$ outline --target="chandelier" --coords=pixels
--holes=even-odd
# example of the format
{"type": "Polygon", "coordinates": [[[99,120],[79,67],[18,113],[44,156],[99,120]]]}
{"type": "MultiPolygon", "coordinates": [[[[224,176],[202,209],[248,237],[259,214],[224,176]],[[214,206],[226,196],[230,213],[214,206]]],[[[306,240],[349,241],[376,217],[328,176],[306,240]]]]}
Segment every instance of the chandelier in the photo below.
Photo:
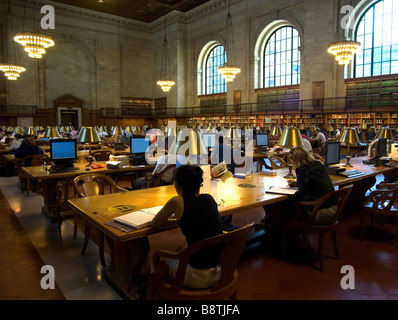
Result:
{"type": "Polygon", "coordinates": [[[166,19],[166,15],[165,18],[165,36],[163,46],[163,55],[162,59],[161,76],[161,80],[157,80],[157,85],[159,85],[163,91],[164,92],[169,92],[172,87],[175,83],[171,78],[171,73],[170,62],[169,58],[168,45],[166,33],[166,25],[167,27],[166,19]]]}
{"type": "MultiPolygon", "coordinates": [[[[23,65],[11,63],[7,63],[0,64],[0,69],[8,79],[13,81],[17,80],[21,73],[25,71],[26,71],[26,69],[23,65]]],[[[13,28],[11,16],[11,9],[8,1],[7,15],[9,19],[9,23],[11,30],[11,34],[13,34],[13,28]]],[[[16,58],[16,52],[14,42],[13,44],[14,54],[14,58],[16,58]]],[[[6,43],[5,45],[6,49],[6,59],[8,55],[7,53],[7,41],[5,41],[6,43]]],[[[9,34],[7,30],[6,31],[6,35],[8,35],[9,34]]],[[[7,29],[7,25],[6,23],[6,27],[7,29]]]]}
{"type": "Polygon", "coordinates": [[[24,51],[28,52],[29,57],[37,59],[42,58],[42,55],[46,53],[45,49],[54,45],[53,39],[49,36],[37,33],[31,32],[25,32],[21,33],[17,33],[14,37],[14,40],[24,46],[24,51]]]}
{"type": "Polygon", "coordinates": [[[341,65],[346,65],[350,63],[353,58],[354,55],[360,50],[361,46],[360,42],[354,41],[345,40],[345,41],[334,42],[329,45],[328,50],[329,53],[335,55],[335,60],[341,65]]]}
{"type": "Polygon", "coordinates": [[[17,80],[20,75],[22,72],[26,71],[26,69],[25,67],[21,65],[11,64],[0,64],[0,70],[3,71],[8,80],[17,80]]]}
{"type": "MultiPolygon", "coordinates": [[[[25,51],[27,52],[29,57],[36,59],[42,58],[42,55],[46,53],[46,48],[54,46],[54,42],[51,36],[35,32],[35,4],[33,1],[33,6],[32,10],[33,14],[33,32],[27,32],[23,31],[14,35],[14,41],[15,41],[23,46],[25,51]]],[[[25,14],[28,0],[26,0],[24,9],[23,26],[23,30],[25,25],[25,14]]]]}
{"type": "Polygon", "coordinates": [[[218,67],[218,72],[222,74],[224,79],[228,82],[232,82],[235,78],[237,74],[241,72],[240,68],[232,62],[236,60],[235,57],[235,49],[233,31],[232,18],[230,10],[231,0],[229,0],[228,8],[228,12],[226,24],[226,31],[225,40],[227,51],[227,62],[222,66],[218,67]]]}

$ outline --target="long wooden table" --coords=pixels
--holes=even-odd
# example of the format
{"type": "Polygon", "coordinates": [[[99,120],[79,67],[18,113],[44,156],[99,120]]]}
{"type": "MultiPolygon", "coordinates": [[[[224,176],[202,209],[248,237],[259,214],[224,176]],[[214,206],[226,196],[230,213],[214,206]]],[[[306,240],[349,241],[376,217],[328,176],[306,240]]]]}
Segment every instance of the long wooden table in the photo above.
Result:
{"type": "MultiPolygon", "coordinates": [[[[87,162],[78,162],[73,165],[80,170],[61,173],[50,173],[49,170],[44,170],[42,166],[22,167],[21,170],[27,174],[31,178],[37,181],[41,181],[43,187],[44,207],[42,208],[42,212],[52,223],[57,221],[60,209],[57,200],[57,185],[61,182],[66,180],[71,177],[90,172],[95,173],[99,173],[108,175],[112,175],[135,172],[144,172],[153,171],[156,165],[136,166],[130,166],[117,169],[112,169],[102,168],[86,170],[87,162]]],[[[107,162],[95,162],[98,164],[104,164],[107,162]]]]}
{"type": "MultiPolygon", "coordinates": [[[[111,254],[111,264],[104,272],[106,280],[127,298],[134,298],[137,285],[141,279],[140,271],[143,264],[147,259],[149,251],[148,235],[161,232],[150,227],[129,232],[125,232],[105,224],[123,214],[111,212],[112,207],[119,205],[132,205],[136,210],[165,204],[171,198],[177,194],[173,186],[164,186],[162,187],[140,190],[124,193],[120,193],[76,199],[72,199],[68,201],[70,208],[86,219],[93,225],[104,233],[111,254]]],[[[253,173],[249,179],[230,178],[224,181],[212,181],[210,189],[201,191],[210,193],[219,205],[220,216],[239,213],[246,209],[270,205],[287,200],[289,196],[265,193],[271,186],[285,187],[288,181],[282,177],[286,175],[287,170],[282,169],[276,170],[277,176],[272,177],[263,175],[259,173],[253,173]]],[[[397,176],[398,167],[371,167],[362,163],[365,157],[352,159],[353,169],[364,171],[364,175],[352,178],[348,178],[340,176],[331,176],[334,185],[340,187],[351,183],[360,187],[364,179],[371,179],[380,174],[384,174],[387,179],[392,176],[397,176]]]]}

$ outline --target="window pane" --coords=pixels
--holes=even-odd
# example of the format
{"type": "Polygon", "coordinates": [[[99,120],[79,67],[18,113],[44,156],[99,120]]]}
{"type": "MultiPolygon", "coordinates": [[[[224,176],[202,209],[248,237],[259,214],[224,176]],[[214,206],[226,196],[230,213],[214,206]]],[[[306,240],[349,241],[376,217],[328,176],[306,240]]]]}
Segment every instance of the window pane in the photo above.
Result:
{"type": "Polygon", "coordinates": [[[218,67],[224,65],[226,58],[226,54],[225,50],[223,46],[215,46],[211,51],[208,56],[206,61],[205,76],[205,94],[212,94],[226,92],[227,87],[226,82],[222,76],[218,71],[218,67]]]}
{"type": "Polygon", "coordinates": [[[358,53],[355,59],[354,72],[354,77],[363,77],[376,75],[396,73],[395,65],[394,61],[398,59],[398,39],[397,35],[398,27],[398,3],[394,0],[381,0],[372,5],[365,13],[362,17],[355,32],[355,39],[362,44],[362,53],[358,53]]]}
{"type": "Polygon", "coordinates": [[[298,49],[300,42],[298,31],[292,27],[282,27],[274,32],[270,37],[265,47],[263,60],[264,62],[264,87],[298,84],[300,69],[300,55],[298,49]]]}

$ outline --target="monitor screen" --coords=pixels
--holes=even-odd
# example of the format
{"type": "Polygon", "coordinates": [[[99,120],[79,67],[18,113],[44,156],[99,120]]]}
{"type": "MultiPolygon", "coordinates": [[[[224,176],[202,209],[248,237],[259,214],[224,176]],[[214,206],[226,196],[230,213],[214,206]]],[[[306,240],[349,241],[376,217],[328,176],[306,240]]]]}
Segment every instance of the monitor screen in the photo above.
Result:
{"type": "Polygon", "coordinates": [[[311,138],[311,131],[310,130],[306,130],[305,136],[306,135],[308,139],[311,138]]]}
{"type": "Polygon", "coordinates": [[[324,161],[325,166],[327,166],[340,163],[340,142],[326,142],[325,163],[324,161]]]}
{"type": "Polygon", "coordinates": [[[130,141],[130,153],[133,154],[141,154],[146,152],[150,144],[150,141],[145,139],[145,137],[140,138],[134,137],[132,137],[130,141]]]}
{"type": "Polygon", "coordinates": [[[268,135],[266,134],[257,134],[256,137],[256,146],[268,146],[268,135]]]}
{"type": "Polygon", "coordinates": [[[115,151],[123,151],[125,150],[124,143],[115,143],[114,148],[115,151]]]}
{"type": "Polygon", "coordinates": [[[72,160],[77,159],[77,140],[73,139],[53,139],[51,140],[50,141],[50,150],[51,160],[55,161],[72,160]]]}
{"type": "Polygon", "coordinates": [[[377,155],[380,156],[386,156],[387,154],[387,139],[385,138],[379,138],[377,144],[377,155]]]}
{"type": "Polygon", "coordinates": [[[206,148],[214,148],[216,144],[216,134],[214,133],[204,133],[203,132],[202,139],[204,143],[206,148]]]}

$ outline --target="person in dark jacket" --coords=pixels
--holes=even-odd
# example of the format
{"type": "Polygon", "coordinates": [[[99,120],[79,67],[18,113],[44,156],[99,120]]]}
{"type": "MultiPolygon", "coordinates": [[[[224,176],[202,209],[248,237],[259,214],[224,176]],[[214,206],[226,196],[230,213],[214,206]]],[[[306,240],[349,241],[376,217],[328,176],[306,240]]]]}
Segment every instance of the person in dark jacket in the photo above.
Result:
{"type": "MultiPolygon", "coordinates": [[[[209,194],[199,194],[200,187],[203,182],[203,171],[199,166],[185,165],[176,168],[174,184],[178,195],[170,199],[154,218],[152,222],[152,227],[160,229],[166,229],[174,226],[178,223],[183,234],[185,235],[188,246],[199,241],[222,233],[222,228],[217,204],[213,197],[209,194]]],[[[213,246],[202,250],[191,256],[184,281],[184,285],[193,288],[206,288],[214,285],[219,281],[221,274],[221,268],[219,264],[220,252],[220,246],[213,246]]],[[[178,260],[168,258],[167,262],[169,266],[169,275],[174,278],[178,265],[178,260]]]]}
{"type": "MultiPolygon", "coordinates": [[[[14,154],[15,158],[18,158],[23,159],[25,156],[37,154],[44,154],[44,150],[38,146],[34,144],[33,140],[29,137],[26,137],[21,144],[19,148],[15,150],[14,154]]],[[[32,166],[28,158],[28,160],[26,164],[25,162],[25,166],[32,166]]]]}

